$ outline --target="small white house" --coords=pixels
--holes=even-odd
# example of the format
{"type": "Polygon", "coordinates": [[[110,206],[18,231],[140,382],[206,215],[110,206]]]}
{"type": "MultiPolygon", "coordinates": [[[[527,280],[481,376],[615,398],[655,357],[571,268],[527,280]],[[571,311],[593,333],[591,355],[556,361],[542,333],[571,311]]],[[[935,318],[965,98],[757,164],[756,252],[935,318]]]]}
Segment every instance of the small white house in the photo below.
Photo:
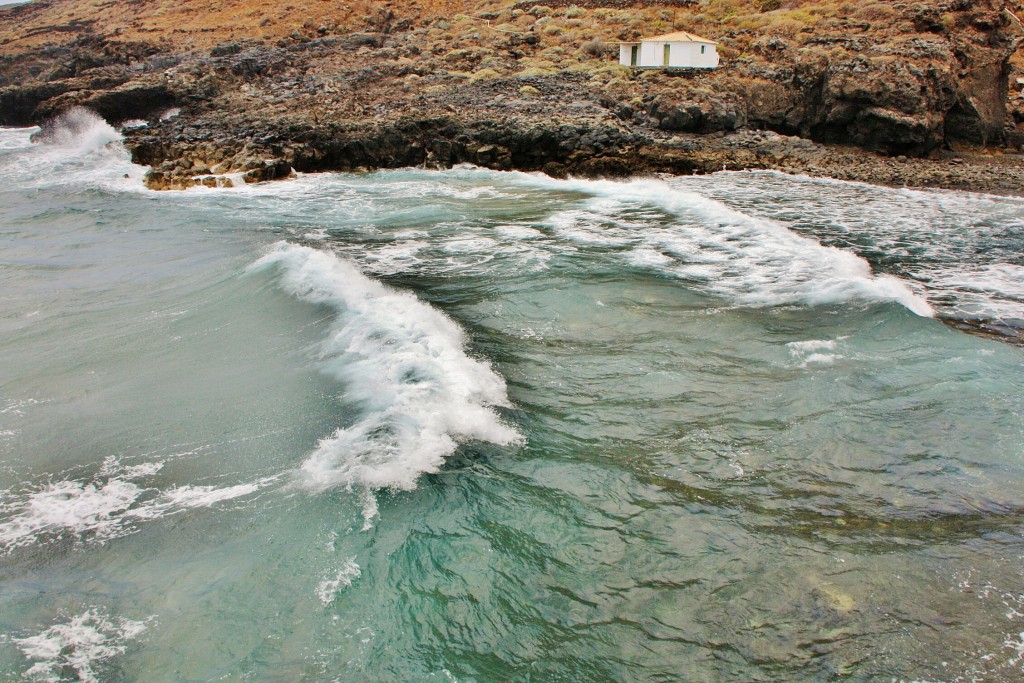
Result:
{"type": "Polygon", "coordinates": [[[683,31],[645,39],[638,43],[620,43],[620,65],[642,68],[703,68],[712,69],[718,67],[720,60],[717,50],[717,42],[683,31]]]}

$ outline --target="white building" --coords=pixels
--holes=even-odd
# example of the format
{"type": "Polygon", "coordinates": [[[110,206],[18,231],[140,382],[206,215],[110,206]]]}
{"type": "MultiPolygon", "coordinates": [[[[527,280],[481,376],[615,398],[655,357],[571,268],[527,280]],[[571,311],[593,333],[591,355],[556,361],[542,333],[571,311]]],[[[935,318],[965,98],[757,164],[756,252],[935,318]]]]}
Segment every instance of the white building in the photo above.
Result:
{"type": "Polygon", "coordinates": [[[645,39],[638,43],[620,43],[620,65],[641,68],[716,68],[720,62],[716,42],[687,32],[677,32],[645,39]]]}

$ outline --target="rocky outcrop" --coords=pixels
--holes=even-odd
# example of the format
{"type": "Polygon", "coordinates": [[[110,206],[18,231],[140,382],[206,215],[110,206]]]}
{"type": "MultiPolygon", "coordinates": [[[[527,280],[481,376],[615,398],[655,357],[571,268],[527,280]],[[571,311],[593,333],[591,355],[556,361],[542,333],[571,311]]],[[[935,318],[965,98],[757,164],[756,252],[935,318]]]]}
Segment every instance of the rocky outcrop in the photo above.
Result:
{"type": "Polygon", "coordinates": [[[335,127],[301,130],[293,123],[278,122],[271,128],[292,131],[286,139],[257,129],[232,132],[212,120],[195,129],[203,138],[179,140],[173,129],[149,128],[130,132],[127,141],[137,162],[153,166],[146,183],[153,189],[181,189],[197,185],[220,186],[288,177],[292,170],[307,172],[330,170],[356,171],[413,166],[443,168],[464,162],[499,170],[539,170],[553,176],[620,177],[663,172],[677,174],[708,173],[722,170],[768,169],[903,186],[934,186],[1019,194],[1024,186],[1024,168],[1010,157],[951,156],[940,159],[887,158],[854,149],[823,146],[803,138],[762,131],[742,130],[727,134],[702,135],[661,132],[641,134],[608,118],[565,124],[544,121],[431,119],[409,119],[392,125],[335,127]]]}
{"type": "Polygon", "coordinates": [[[17,87],[10,87],[0,90],[0,126],[29,126],[34,125],[44,119],[45,115],[39,111],[40,105],[45,102],[49,102],[68,92],[72,86],[66,83],[43,83],[17,87]]]}
{"type": "Polygon", "coordinates": [[[1002,2],[953,0],[936,6],[915,5],[908,11],[924,34],[879,41],[864,37],[835,37],[812,39],[799,48],[782,38],[764,37],[753,44],[761,59],[730,67],[746,76],[726,83],[724,92],[705,82],[682,97],[676,93],[661,95],[646,105],[646,113],[664,130],[695,132],[727,131],[749,126],[801,135],[820,142],[853,145],[891,155],[926,155],[947,144],[966,143],[981,145],[1002,144],[1007,140],[1009,59],[1018,46],[1009,15],[1003,11],[1002,2]]]}
{"type": "Polygon", "coordinates": [[[176,95],[163,83],[134,82],[108,89],[93,89],[73,91],[46,100],[37,105],[33,117],[51,117],[76,106],[83,106],[95,112],[109,122],[116,125],[129,120],[147,119],[176,105],[176,95]]]}
{"type": "Polygon", "coordinates": [[[151,187],[161,189],[182,188],[204,183],[207,176],[243,175],[246,182],[286,177],[292,169],[303,172],[334,170],[352,171],[413,166],[447,168],[464,162],[501,170],[543,170],[555,176],[578,172],[594,175],[599,167],[609,174],[624,174],[634,170],[625,159],[639,146],[652,143],[648,137],[630,131],[613,120],[564,123],[511,120],[487,120],[463,121],[452,118],[402,119],[389,124],[304,127],[298,122],[280,122],[270,129],[290,131],[287,138],[262,130],[229,131],[223,122],[208,121],[194,130],[203,132],[191,139],[183,137],[168,125],[128,132],[127,143],[136,162],[153,167],[146,180],[151,187]]]}

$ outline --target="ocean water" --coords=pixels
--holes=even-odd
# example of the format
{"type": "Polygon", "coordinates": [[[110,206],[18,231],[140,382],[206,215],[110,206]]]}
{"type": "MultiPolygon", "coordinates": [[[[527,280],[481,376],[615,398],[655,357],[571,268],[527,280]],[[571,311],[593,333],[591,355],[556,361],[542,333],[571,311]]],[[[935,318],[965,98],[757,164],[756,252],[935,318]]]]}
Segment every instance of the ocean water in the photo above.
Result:
{"type": "Polygon", "coordinates": [[[890,189],[761,172],[603,183],[473,169],[310,175],[266,185],[160,193],[146,190],[110,126],[82,115],[63,133],[33,144],[30,129],[0,129],[0,681],[1014,681],[1024,676],[1024,200],[977,194],[890,189]]]}

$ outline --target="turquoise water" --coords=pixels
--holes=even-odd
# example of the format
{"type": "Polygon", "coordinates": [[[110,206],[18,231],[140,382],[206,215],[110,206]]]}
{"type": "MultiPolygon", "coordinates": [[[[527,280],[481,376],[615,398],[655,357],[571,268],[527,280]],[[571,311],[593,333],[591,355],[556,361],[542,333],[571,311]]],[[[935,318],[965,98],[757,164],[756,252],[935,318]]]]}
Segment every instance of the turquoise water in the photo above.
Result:
{"type": "Polygon", "coordinates": [[[89,121],[46,145],[31,144],[29,129],[0,132],[0,680],[238,681],[1010,681],[1024,675],[1024,391],[1020,330],[1024,327],[1024,201],[993,196],[891,189],[762,173],[614,182],[571,181],[470,169],[317,175],[236,189],[149,193],[109,127],[89,121]]]}

